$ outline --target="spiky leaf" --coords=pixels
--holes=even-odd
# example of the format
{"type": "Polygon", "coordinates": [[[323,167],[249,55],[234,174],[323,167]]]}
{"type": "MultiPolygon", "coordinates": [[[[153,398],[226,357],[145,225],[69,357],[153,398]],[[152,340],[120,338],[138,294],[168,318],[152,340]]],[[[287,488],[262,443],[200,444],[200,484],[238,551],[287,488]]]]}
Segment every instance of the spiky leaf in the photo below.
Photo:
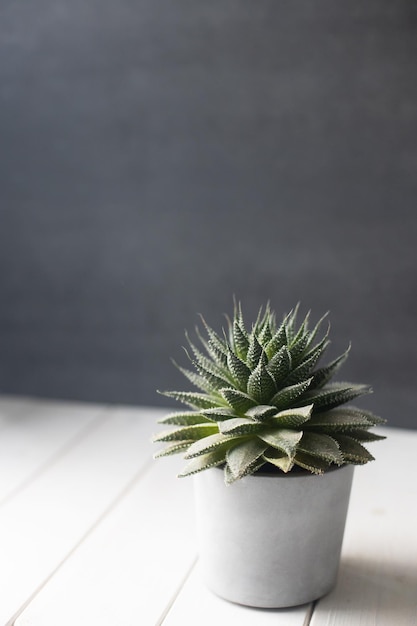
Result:
{"type": "Polygon", "coordinates": [[[264,453],[263,457],[265,461],[273,465],[281,470],[285,473],[288,473],[292,468],[294,464],[294,460],[286,454],[276,449],[268,448],[268,450],[264,453]]]}
{"type": "Polygon", "coordinates": [[[192,392],[168,391],[160,392],[162,395],[173,398],[178,401],[195,409],[205,409],[215,407],[218,405],[218,400],[214,397],[204,394],[192,392]]]}
{"type": "Polygon", "coordinates": [[[354,429],[365,429],[369,428],[375,424],[375,416],[367,412],[356,409],[352,407],[340,407],[317,413],[312,416],[307,427],[318,431],[335,432],[339,431],[342,432],[354,429]]]}
{"type": "Polygon", "coordinates": [[[254,333],[250,337],[250,341],[247,356],[246,362],[249,368],[252,370],[256,367],[260,359],[263,352],[263,348],[259,342],[257,337],[254,333]]]}
{"type": "Polygon", "coordinates": [[[211,393],[217,388],[225,387],[225,382],[210,374],[208,375],[201,375],[195,372],[180,366],[173,361],[174,364],[181,373],[196,387],[201,390],[206,392],[211,393]]]}
{"type": "Polygon", "coordinates": [[[308,336],[304,336],[292,347],[290,349],[291,356],[293,364],[298,364],[301,360],[305,351],[308,341],[308,336]]]}
{"type": "MultiPolygon", "coordinates": [[[[309,334],[309,339],[308,343],[306,347],[306,350],[310,350],[322,325],[324,321],[328,316],[329,312],[326,312],[319,320],[313,329],[309,334]]],[[[330,325],[328,325],[328,328],[325,336],[326,338],[329,334],[330,329],[330,325]]]]}
{"type": "MultiPolygon", "coordinates": [[[[283,410],[288,407],[291,407],[294,403],[308,388],[312,379],[310,378],[297,384],[286,387],[281,390],[274,395],[269,401],[269,403],[275,405],[278,410],[283,410]]],[[[304,403],[309,405],[309,402],[304,403]]]]}
{"type": "Polygon", "coordinates": [[[186,334],[186,337],[194,357],[193,359],[186,351],[188,357],[194,366],[196,367],[203,377],[206,375],[209,381],[212,376],[215,380],[224,381],[220,387],[228,384],[233,380],[227,368],[227,359],[225,364],[218,362],[207,357],[197,348],[186,334]]]}
{"type": "Polygon", "coordinates": [[[307,360],[317,353],[318,353],[319,357],[325,352],[327,348],[330,344],[330,340],[328,338],[330,329],[330,325],[325,334],[319,343],[312,347],[311,344],[311,335],[310,333],[305,352],[303,356],[303,360],[307,360]]]}
{"type": "Polygon", "coordinates": [[[173,455],[184,451],[189,449],[189,447],[193,444],[194,440],[186,440],[174,443],[160,450],[153,455],[155,459],[173,455]]]}
{"type": "Polygon", "coordinates": [[[251,371],[243,361],[238,357],[235,354],[230,348],[228,354],[227,361],[229,369],[232,374],[233,378],[236,383],[236,387],[240,390],[245,392],[247,388],[247,384],[251,371]]]}
{"type": "Polygon", "coordinates": [[[178,475],[179,478],[189,476],[208,469],[222,465],[225,461],[225,454],[223,450],[215,450],[206,454],[193,458],[186,466],[178,475]]]}
{"type": "Polygon", "coordinates": [[[297,333],[296,326],[297,317],[299,309],[299,304],[298,302],[293,311],[287,316],[286,323],[286,334],[288,345],[292,344],[297,333]]]}
{"type": "Polygon", "coordinates": [[[166,456],[181,451],[192,460],[181,475],[188,475],[216,465],[223,465],[226,484],[258,471],[266,464],[288,473],[294,464],[313,473],[321,473],[334,464],[349,463],[365,463],[373,458],[360,442],[373,441],[383,438],[368,431],[383,421],[370,412],[342,405],[371,390],[368,386],[349,383],[332,383],[331,379],[347,357],[350,348],[329,364],[315,369],[328,344],[328,329],[320,341],[316,339],[323,317],[310,332],[308,313],[301,325],[297,323],[298,306],[277,325],[269,305],[260,310],[249,334],[246,329],[240,305],[235,304],[233,320],[227,317],[227,332],[223,331],[223,338],[203,321],[206,338],[196,328],[196,334],[204,348],[203,352],[186,337],[190,346],[192,369],[178,368],[203,393],[170,391],[163,394],[187,405],[191,410],[169,414],[161,422],[175,427],[156,436],[156,441],[165,441],[169,444],[156,456],[166,456]]]}
{"type": "Polygon", "coordinates": [[[372,392],[371,387],[364,385],[354,385],[347,383],[332,383],[319,390],[315,390],[306,392],[303,397],[303,400],[308,403],[313,403],[315,411],[326,409],[328,410],[350,401],[357,397],[372,392]]]}
{"type": "Polygon", "coordinates": [[[272,357],[267,365],[268,370],[272,376],[277,386],[283,381],[287,378],[291,370],[291,355],[286,345],[285,345],[280,348],[276,354],[272,357]]]}
{"type": "Polygon", "coordinates": [[[286,320],[284,320],[281,325],[279,329],[274,333],[272,338],[265,347],[265,351],[268,357],[268,359],[272,359],[275,354],[283,347],[287,347],[288,341],[286,333],[286,320]]]}
{"type": "Polygon", "coordinates": [[[292,459],[297,449],[298,444],[303,434],[302,431],[296,431],[296,430],[272,428],[259,434],[258,433],[258,438],[274,448],[275,448],[286,454],[292,459]]]}
{"type": "Polygon", "coordinates": [[[154,437],[153,442],[166,442],[180,440],[196,440],[218,432],[218,428],[216,424],[209,423],[211,424],[200,424],[182,427],[175,430],[165,431],[154,437]]]}
{"type": "Polygon", "coordinates": [[[244,413],[256,404],[256,402],[246,394],[238,390],[230,388],[221,389],[221,393],[223,397],[233,409],[239,413],[245,414],[244,413]]]}
{"type": "Polygon", "coordinates": [[[244,415],[248,417],[259,421],[263,421],[272,416],[276,415],[277,411],[276,407],[272,405],[258,405],[248,410],[244,415]]]}
{"type": "MultiPolygon", "coordinates": [[[[203,378],[207,381],[208,387],[207,392],[215,395],[222,388],[230,384],[231,380],[229,376],[220,372],[218,374],[214,374],[211,367],[205,367],[195,362],[194,365],[201,378],[203,378]]],[[[201,385],[199,389],[204,389],[201,385]]]]}
{"type": "Polygon", "coordinates": [[[158,422],[159,424],[172,425],[187,425],[200,424],[206,422],[212,422],[213,420],[199,412],[194,412],[190,411],[188,412],[177,412],[169,414],[163,418],[159,419],[158,422]]]}
{"type": "Polygon", "coordinates": [[[205,454],[214,450],[221,449],[225,452],[231,445],[239,443],[240,438],[225,435],[220,433],[217,433],[203,438],[190,444],[186,454],[184,455],[184,459],[188,459],[205,454]]]}
{"type": "Polygon", "coordinates": [[[313,407],[313,405],[308,405],[308,406],[290,409],[285,410],[275,414],[270,420],[276,427],[287,428],[297,428],[309,420],[310,418],[313,407]]]}
{"type": "Polygon", "coordinates": [[[210,353],[216,357],[214,358],[225,365],[227,361],[227,345],[225,341],[221,339],[217,333],[207,324],[203,316],[200,316],[209,339],[207,343],[210,353]]]}
{"type": "Polygon", "coordinates": [[[334,437],[338,443],[345,461],[354,464],[364,464],[370,461],[374,460],[374,458],[367,449],[354,439],[346,435],[344,435],[337,433],[334,437]]]}
{"type": "Polygon", "coordinates": [[[301,451],[297,451],[294,461],[296,465],[315,474],[322,474],[331,466],[330,462],[322,458],[316,457],[313,456],[301,451]]]}
{"type": "Polygon", "coordinates": [[[235,418],[222,422],[220,422],[219,426],[220,432],[224,434],[243,435],[255,433],[259,432],[263,428],[262,423],[246,418],[235,418]]]}
{"type": "Polygon", "coordinates": [[[309,377],[313,369],[320,358],[325,348],[326,344],[325,342],[322,346],[318,346],[319,349],[314,350],[311,354],[303,358],[297,367],[294,368],[285,380],[285,384],[288,385],[294,384],[309,377]]]}
{"type": "Polygon", "coordinates": [[[207,419],[217,421],[221,421],[229,419],[236,417],[236,413],[234,409],[227,407],[220,406],[216,407],[202,410],[201,412],[207,419]]]}
{"type": "Polygon", "coordinates": [[[234,479],[238,479],[244,476],[253,466],[267,449],[268,445],[257,439],[253,439],[239,444],[227,451],[226,456],[227,464],[234,479]]]}
{"type": "Polygon", "coordinates": [[[272,338],[271,326],[270,325],[268,320],[266,320],[259,333],[259,343],[263,346],[267,345],[272,338]]]}
{"type": "Polygon", "coordinates": [[[241,324],[239,320],[235,319],[233,323],[233,332],[232,330],[233,338],[233,343],[235,350],[236,355],[242,360],[246,360],[249,344],[249,338],[247,333],[244,328],[242,322],[241,324]]]}
{"type": "Polygon", "coordinates": [[[312,389],[317,389],[321,388],[328,383],[341,367],[348,357],[351,348],[350,344],[346,351],[334,360],[329,364],[321,368],[315,372],[311,386],[312,389]]]}
{"type": "Polygon", "coordinates": [[[357,429],[359,430],[352,429],[343,434],[346,434],[353,439],[358,442],[364,443],[365,442],[372,442],[386,439],[386,437],[375,433],[364,430],[357,429]]]}
{"type": "Polygon", "coordinates": [[[276,386],[274,381],[266,366],[260,361],[249,377],[247,384],[247,392],[249,396],[256,400],[257,403],[263,404],[273,395],[276,389],[276,386]]]}
{"type": "Polygon", "coordinates": [[[343,457],[339,449],[337,442],[331,437],[327,435],[311,432],[304,432],[298,446],[298,450],[306,453],[314,457],[322,458],[326,461],[340,465],[343,463],[343,457]]]}

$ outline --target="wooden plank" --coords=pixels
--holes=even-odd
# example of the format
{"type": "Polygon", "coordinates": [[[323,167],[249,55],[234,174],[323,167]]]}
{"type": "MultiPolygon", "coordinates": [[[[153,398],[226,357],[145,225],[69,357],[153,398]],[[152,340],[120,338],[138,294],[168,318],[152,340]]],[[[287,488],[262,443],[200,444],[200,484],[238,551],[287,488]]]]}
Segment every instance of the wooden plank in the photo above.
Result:
{"type": "Polygon", "coordinates": [[[165,459],[157,463],[65,562],[16,621],[16,626],[71,626],[75,623],[134,626],[139,623],[148,626],[160,624],[176,626],[198,622],[199,626],[211,625],[217,617],[219,623],[238,623],[242,626],[256,624],[260,626],[303,626],[310,607],[306,606],[288,610],[272,611],[249,609],[223,601],[206,590],[195,573],[190,576],[170,612],[170,607],[194,559],[194,550],[192,481],[178,481],[173,476],[183,465],[178,459],[165,459]]]}
{"type": "Polygon", "coordinates": [[[342,553],[342,562],[337,588],[317,604],[310,626],[349,626],[353,624],[363,626],[417,626],[417,505],[416,496],[417,470],[414,459],[417,446],[417,431],[386,429],[387,441],[377,443],[372,450],[377,458],[375,462],[356,469],[342,553]]]}
{"type": "Polygon", "coordinates": [[[38,590],[103,515],[112,504],[137,476],[151,463],[152,448],[149,441],[156,417],[161,411],[149,409],[120,409],[113,411],[111,417],[92,430],[36,480],[0,509],[0,587],[1,591],[0,614],[0,624],[13,623],[12,618],[38,590]]]}
{"type": "MultiPolygon", "coordinates": [[[[194,572],[185,580],[187,570],[193,558],[192,514],[189,490],[192,482],[175,480],[170,464],[179,459],[165,459],[149,465],[146,474],[136,474],[129,486],[88,530],[54,574],[38,592],[16,622],[17,626],[44,626],[78,624],[134,624],[175,626],[197,622],[202,626],[213,622],[245,624],[299,626],[309,621],[309,607],[277,611],[261,611],[227,603],[208,592],[199,581],[198,573],[194,572]]],[[[417,546],[414,531],[416,516],[415,492],[416,472],[412,462],[417,441],[417,432],[388,430],[389,440],[375,445],[376,462],[357,469],[346,532],[341,573],[337,589],[318,604],[311,621],[311,626],[391,625],[402,626],[417,624],[416,579],[417,546]],[[407,467],[394,464],[393,459],[409,459],[407,467]]],[[[82,510],[82,505],[96,490],[92,487],[84,489],[85,472],[77,470],[78,477],[69,492],[74,516],[82,510]],[[84,494],[78,501],[71,492],[78,486],[84,494]]],[[[96,462],[95,479],[110,476],[108,448],[99,437],[92,437],[93,443],[83,452],[82,459],[98,445],[100,449],[96,462]]],[[[133,438],[130,429],[120,423],[120,429],[111,429],[121,459],[126,437],[133,438]]],[[[76,455],[65,467],[69,473],[79,465],[81,455],[76,455]]],[[[158,414],[151,416],[145,411],[149,435],[158,414]]],[[[62,469],[56,473],[50,487],[62,478],[62,469]]],[[[71,513],[71,507],[65,503],[66,516],[71,513]]],[[[0,524],[0,555],[3,550],[0,524]]],[[[7,592],[0,574],[0,587],[7,592]]],[[[110,464],[118,462],[116,453],[110,464]]],[[[21,584],[15,576],[14,585],[21,584]]]]}
{"type": "Polygon", "coordinates": [[[163,626],[176,626],[190,624],[198,624],[198,626],[213,626],[213,624],[225,625],[226,624],[244,626],[302,626],[307,622],[311,608],[310,604],[290,609],[278,609],[280,610],[250,608],[228,602],[212,594],[202,583],[197,566],[189,577],[163,622],[163,626]]]}
{"type": "Polygon", "coordinates": [[[0,433],[0,507],[49,467],[54,462],[92,428],[98,425],[105,416],[105,408],[92,405],[82,405],[74,403],[39,401],[8,402],[1,398],[0,409],[7,418],[3,422],[3,427],[0,433]]]}
{"type": "MultiPolygon", "coordinates": [[[[16,626],[70,626],[77,624],[108,626],[119,624],[125,626],[149,626],[161,623],[161,618],[194,561],[192,481],[175,479],[175,475],[183,464],[171,458],[154,462],[150,469],[65,562],[16,621],[16,626]]],[[[200,613],[197,620],[191,618],[176,624],[202,623],[200,613]]]]}

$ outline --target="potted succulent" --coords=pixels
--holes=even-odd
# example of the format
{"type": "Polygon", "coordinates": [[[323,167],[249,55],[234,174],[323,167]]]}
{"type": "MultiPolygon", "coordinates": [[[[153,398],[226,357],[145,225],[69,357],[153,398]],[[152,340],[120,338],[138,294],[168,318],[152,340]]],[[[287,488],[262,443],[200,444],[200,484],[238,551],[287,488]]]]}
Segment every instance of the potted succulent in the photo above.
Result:
{"type": "Polygon", "coordinates": [[[323,317],[310,331],[309,315],[298,325],[297,307],[278,324],[268,304],[259,314],[251,329],[246,328],[240,304],[235,305],[233,319],[227,321],[227,330],[220,336],[202,318],[205,334],[197,333],[202,349],[187,337],[192,370],[177,366],[200,391],[170,391],[163,394],[184,403],[189,409],[169,414],[160,421],[171,428],[157,435],[155,441],[167,444],[155,457],[183,453],[188,462],[179,476],[195,476],[197,531],[201,567],[208,587],[222,597],[241,604],[267,608],[293,606],[314,600],[328,592],[336,580],[354,465],[366,463],[374,458],[362,444],[384,438],[369,430],[384,421],[367,411],[344,405],[357,397],[371,391],[369,386],[331,380],[347,358],[350,348],[328,364],[318,367],[318,362],[329,344],[329,327],[322,333],[323,317]]]}

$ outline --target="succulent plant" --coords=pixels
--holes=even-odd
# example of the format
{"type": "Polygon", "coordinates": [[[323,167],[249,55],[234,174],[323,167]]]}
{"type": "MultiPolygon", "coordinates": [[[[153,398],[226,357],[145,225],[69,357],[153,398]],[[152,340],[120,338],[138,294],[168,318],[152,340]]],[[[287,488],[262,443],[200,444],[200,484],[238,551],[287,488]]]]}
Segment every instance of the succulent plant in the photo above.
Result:
{"type": "Polygon", "coordinates": [[[233,319],[227,319],[227,330],[220,336],[202,318],[205,334],[196,329],[202,350],[187,337],[189,348],[186,352],[192,364],[192,370],[177,366],[199,391],[169,391],[162,394],[187,405],[187,410],[174,412],[161,419],[159,423],[171,426],[170,430],[158,434],[153,441],[167,443],[166,447],[158,451],[155,458],[182,452],[188,463],[179,476],[187,476],[214,467],[223,467],[226,485],[257,471],[272,470],[287,473],[295,470],[321,474],[335,465],[366,463],[374,458],[362,444],[384,438],[370,432],[370,428],[385,421],[368,411],[344,405],[360,395],[372,392],[368,385],[330,381],[348,357],[350,348],[326,365],[317,368],[318,362],[329,344],[329,327],[321,333],[325,316],[309,331],[309,314],[297,325],[298,306],[277,325],[275,315],[268,305],[260,311],[250,331],[246,329],[240,304],[235,304],[233,319]]]}

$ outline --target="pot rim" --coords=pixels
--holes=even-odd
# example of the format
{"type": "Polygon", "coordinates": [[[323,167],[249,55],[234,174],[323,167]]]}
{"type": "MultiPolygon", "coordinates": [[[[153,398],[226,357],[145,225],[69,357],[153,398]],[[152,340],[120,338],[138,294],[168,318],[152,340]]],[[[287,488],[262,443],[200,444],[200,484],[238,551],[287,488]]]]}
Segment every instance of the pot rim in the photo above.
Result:
{"type": "MultiPolygon", "coordinates": [[[[254,473],[243,476],[242,478],[256,478],[256,477],[280,479],[297,478],[311,478],[309,477],[318,478],[323,477],[327,474],[349,467],[353,468],[356,466],[351,463],[344,463],[343,465],[330,467],[321,474],[316,474],[300,468],[300,471],[291,471],[287,473],[281,471],[281,473],[277,467],[277,472],[257,471],[254,473]]],[[[216,466],[209,469],[224,470],[224,466],[216,466]]]]}

